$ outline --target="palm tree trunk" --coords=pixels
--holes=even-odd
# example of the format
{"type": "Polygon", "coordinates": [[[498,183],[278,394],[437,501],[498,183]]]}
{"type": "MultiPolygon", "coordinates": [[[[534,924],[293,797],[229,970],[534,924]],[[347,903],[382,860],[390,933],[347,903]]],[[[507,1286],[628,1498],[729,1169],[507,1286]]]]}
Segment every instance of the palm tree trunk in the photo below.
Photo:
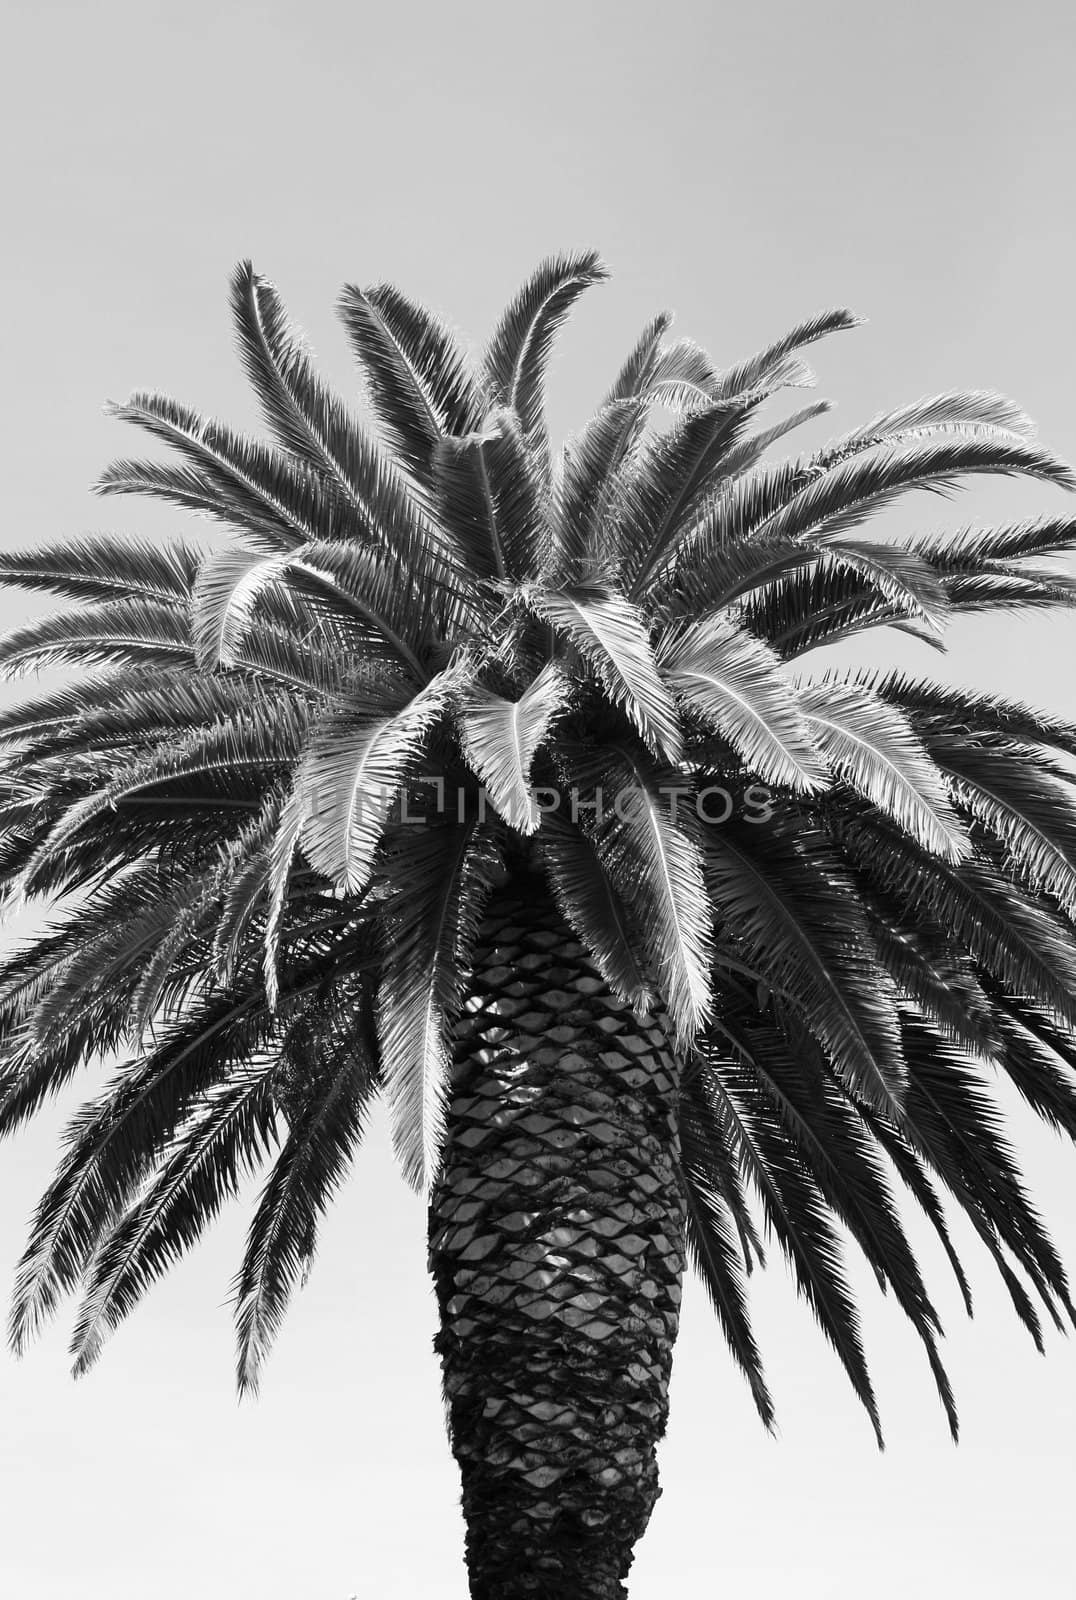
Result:
{"type": "Polygon", "coordinates": [[[684,1259],[684,1210],[677,1179],[678,1064],[661,1026],[639,1020],[611,993],[539,884],[528,881],[499,892],[487,912],[477,952],[472,1001],[457,1028],[455,1070],[445,1162],[430,1199],[430,1262],[442,1318],[438,1338],[452,1447],[461,1470],[471,1596],[476,1600],[553,1597],[559,1600],[611,1600],[627,1593],[622,1583],[658,1495],[655,1447],[664,1432],[684,1259]]]}

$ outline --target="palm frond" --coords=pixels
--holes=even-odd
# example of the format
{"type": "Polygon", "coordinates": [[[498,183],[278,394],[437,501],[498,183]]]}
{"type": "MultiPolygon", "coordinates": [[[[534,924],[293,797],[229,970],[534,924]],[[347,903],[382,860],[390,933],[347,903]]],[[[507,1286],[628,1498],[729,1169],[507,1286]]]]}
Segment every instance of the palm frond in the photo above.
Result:
{"type": "Polygon", "coordinates": [[[393,804],[422,754],[431,731],[462,687],[468,667],[463,659],[446,668],[412,699],[380,717],[346,707],[328,713],[314,729],[298,771],[298,789],[303,815],[301,842],[312,864],[339,888],[357,892],[365,888],[393,804]]]}
{"type": "Polygon", "coordinates": [[[553,590],[530,587],[522,593],[528,607],[560,632],[593,670],[612,701],[621,706],[650,748],[672,760],[678,759],[681,739],[679,723],[673,700],[659,673],[643,618],[631,603],[611,591],[593,588],[553,590]]]}
{"type": "Polygon", "coordinates": [[[961,429],[995,431],[1012,434],[1019,438],[1033,439],[1036,431],[1030,418],[1008,398],[994,391],[980,390],[952,390],[925,397],[879,415],[827,445],[818,458],[819,464],[827,467],[860,451],[939,429],[961,429]]]}
{"type": "Polygon", "coordinates": [[[352,1030],[339,1026],[331,1042],[321,1034],[319,1059],[305,1064],[312,1072],[313,1084],[306,1092],[301,1113],[292,1124],[262,1192],[249,1229],[243,1261],[233,1286],[238,1349],[237,1377],[240,1394],[257,1391],[264,1360],[280,1326],[291,1291],[313,1256],[318,1222],[343,1178],[363,1138],[368,1105],[377,1082],[352,1030]]]}
{"type": "Polygon", "coordinates": [[[620,489],[620,470],[636,441],[644,411],[639,397],[627,397],[607,402],[564,446],[556,492],[555,540],[543,576],[548,582],[573,584],[610,578],[615,563],[604,529],[620,489]]]}
{"type": "Polygon", "coordinates": [[[534,576],[542,563],[549,541],[548,518],[533,461],[513,412],[501,409],[490,413],[483,433],[439,440],[431,455],[432,492],[441,519],[465,553],[471,570],[478,576],[519,581],[534,576]]]}
{"type": "Polygon", "coordinates": [[[540,814],[531,783],[531,768],[535,755],[548,738],[551,724],[566,705],[570,694],[568,680],[554,663],[549,663],[516,702],[484,691],[473,692],[465,702],[458,719],[464,751],[470,764],[488,790],[492,802],[508,824],[526,835],[538,828],[540,814]]]}
{"type": "Polygon", "coordinates": [[[1043,516],[1027,521],[994,527],[967,527],[949,532],[917,536],[908,546],[929,561],[937,570],[962,575],[974,572],[977,567],[986,562],[1009,561],[1069,552],[1076,548],[1076,519],[1071,517],[1043,516]]]}
{"type": "Polygon", "coordinates": [[[649,435],[638,449],[622,479],[615,518],[610,533],[626,592],[636,600],[644,593],[652,575],[661,570],[674,552],[677,540],[691,516],[722,471],[724,460],[742,436],[756,401],[735,402],[725,401],[699,406],[683,416],[669,432],[649,435]]]}
{"type": "Polygon", "coordinates": [[[615,887],[594,844],[584,832],[552,813],[543,816],[537,842],[538,860],[547,873],[560,910],[589,953],[600,973],[614,991],[641,1013],[650,1011],[656,1001],[652,983],[639,961],[643,938],[623,897],[615,887]]]}
{"type": "Polygon", "coordinates": [[[679,1036],[690,1040],[709,1012],[712,998],[708,975],[712,941],[710,912],[697,841],[688,830],[689,819],[669,803],[669,796],[684,792],[682,774],[645,762],[627,748],[612,747],[591,760],[569,768],[581,815],[592,818],[589,830],[600,862],[640,931],[642,951],[657,980],[679,1036]]]}
{"type": "Polygon", "coordinates": [[[1036,760],[1033,748],[1009,741],[953,739],[936,732],[926,739],[937,767],[951,783],[955,803],[971,819],[990,832],[1003,845],[1017,874],[1033,887],[1050,895],[1072,920],[1076,921],[1076,809],[1072,778],[1066,783],[1051,777],[1036,760]]]}
{"type": "Polygon", "coordinates": [[[663,312],[654,317],[646,326],[622,364],[614,381],[603,402],[603,408],[623,400],[629,400],[645,393],[650,385],[661,348],[661,343],[672,322],[672,313],[663,312]]]}
{"type": "Polygon", "coordinates": [[[846,1273],[840,1242],[829,1220],[823,1195],[797,1160],[794,1148],[770,1117],[751,1117],[750,1107],[741,1104],[724,1082],[724,1068],[715,1064],[694,1075],[686,1093],[710,1103],[747,1180],[759,1196],[769,1229],[775,1234],[794,1273],[798,1287],[834,1349],[872,1423],[880,1448],[883,1442],[877,1404],[865,1360],[858,1316],[846,1273]]]}
{"type": "Polygon", "coordinates": [[[201,557],[198,548],[176,539],[161,547],[131,536],[90,535],[40,550],[4,552],[0,557],[0,582],[24,588],[44,590],[79,600],[126,599],[186,605],[201,557]]]}
{"type": "Polygon", "coordinates": [[[918,1147],[958,1199],[982,1237],[990,1235],[1009,1250],[1032,1282],[1053,1320],[1058,1317],[1055,1301],[1076,1321],[1062,1264],[1025,1192],[1014,1156],[1003,1136],[1001,1116],[979,1074],[929,1028],[912,1018],[904,1023],[905,1056],[909,1064],[908,1121],[918,1147]]]}
{"type": "Polygon", "coordinates": [[[922,1341],[954,1439],[958,1430],[952,1390],[938,1354],[939,1321],[928,1294],[873,1140],[854,1107],[826,1075],[822,1060],[812,1060],[811,1039],[778,1015],[778,1026],[747,1027],[735,1034],[740,1045],[732,1064],[722,1069],[725,1083],[738,1082],[742,1100],[753,1095],[771,1103],[786,1134],[832,1210],[852,1234],[883,1288],[889,1287],[922,1341]]]}
{"type": "MultiPolygon", "coordinates": [[[[258,441],[244,437],[165,396],[139,392],[123,404],[110,407],[110,414],[145,430],[183,456],[194,470],[195,480],[173,476],[168,466],[154,463],[120,463],[98,481],[100,493],[139,492],[184,503],[185,489],[204,482],[226,519],[246,532],[268,539],[271,548],[284,549],[306,540],[340,537],[349,524],[348,502],[329,480],[300,461],[258,441]]],[[[190,509],[211,510],[212,506],[191,504],[190,509]]]]}
{"type": "Polygon", "coordinates": [[[822,312],[795,325],[788,333],[764,348],[751,358],[715,375],[712,391],[715,398],[733,398],[767,386],[808,384],[814,380],[808,370],[798,363],[791,365],[790,360],[795,352],[833,332],[849,329],[861,324],[864,319],[842,307],[822,312]]]}
{"type": "Polygon", "coordinates": [[[174,601],[111,600],[75,610],[51,614],[15,629],[0,639],[0,675],[9,676],[43,666],[111,664],[156,667],[190,664],[193,655],[187,614],[174,601]]]}
{"type": "Polygon", "coordinates": [[[526,440],[543,463],[548,463],[544,427],[544,385],[554,338],[584,289],[604,279],[608,274],[595,250],[556,255],[541,263],[516,294],[501,317],[486,348],[484,362],[486,382],[498,403],[516,410],[526,440]]]}
{"type": "Polygon", "coordinates": [[[198,1242],[227,1200],[236,1196],[241,1179],[257,1167],[271,1149],[275,1119],[270,1076],[276,1061],[271,1060],[213,1088],[179,1133],[142,1193],[106,1228],[88,1271],[86,1285],[71,1344],[75,1377],[86,1374],[97,1360],[108,1337],[135,1308],[155,1281],[198,1242]]]}
{"type": "Polygon", "coordinates": [[[836,831],[842,851],[866,880],[891,894],[912,922],[925,916],[947,930],[950,941],[1014,992],[1033,998],[1069,1025],[1076,1025],[1076,938],[1070,924],[1040,899],[1019,890],[981,848],[977,856],[953,866],[927,854],[878,813],[850,813],[841,819],[836,831]]]}
{"type": "Polygon", "coordinates": [[[735,1221],[723,1190],[730,1185],[715,1173],[715,1165],[722,1157],[733,1176],[731,1181],[739,1184],[739,1175],[729,1152],[719,1154],[721,1131],[716,1118],[702,1119],[698,1097],[688,1097],[682,1105],[680,1121],[681,1137],[680,1185],[686,1204],[688,1249],[721,1324],[730,1350],[747,1379],[761,1420],[770,1431],[775,1426],[775,1414],[749,1318],[743,1260],[738,1249],[735,1221]]]}
{"type": "Polygon", "coordinates": [[[355,284],[347,284],[338,299],[338,310],[365,381],[368,395],[384,435],[398,457],[417,478],[424,479],[434,447],[442,435],[441,424],[430,393],[398,341],[380,306],[355,284]]]}
{"type": "Polygon", "coordinates": [[[205,562],[199,570],[193,596],[192,634],[199,667],[207,670],[234,665],[239,654],[260,592],[286,570],[291,559],[291,551],[265,556],[260,551],[237,548],[220,552],[205,562]]]}
{"type": "Polygon", "coordinates": [[[443,434],[461,436],[481,430],[490,402],[467,353],[456,334],[427,308],[410,299],[392,284],[385,283],[366,290],[365,296],[425,391],[443,434]]]}
{"type": "Polygon", "coordinates": [[[662,641],[657,658],[664,678],[684,704],[704,718],[709,727],[732,747],[750,770],[769,782],[809,794],[825,789],[828,779],[792,685],[782,674],[780,661],[762,642],[727,620],[712,618],[662,641]]]}
{"type": "Polygon", "coordinates": [[[500,857],[490,835],[473,820],[465,824],[442,824],[424,828],[390,854],[386,869],[395,898],[388,920],[389,955],[384,964],[377,1002],[381,1065],[394,1145],[407,1180],[417,1189],[430,1186],[439,1168],[444,1137],[450,1061],[448,1028],[461,1003],[483,905],[500,872],[500,857]]]}
{"type": "Polygon", "coordinates": [[[65,1139],[68,1151],[36,1211],[26,1249],[19,1264],[10,1320],[10,1341],[17,1352],[77,1284],[105,1228],[145,1178],[155,1152],[164,1147],[199,1094],[206,1089],[228,1060],[242,1059],[266,1040],[265,1019],[254,995],[223,994],[169,1031],[154,1051],[113,1078],[102,1096],[84,1106],[70,1123],[65,1139]]]}
{"type": "Polygon", "coordinates": [[[896,708],[840,673],[830,673],[820,680],[800,688],[799,704],[813,741],[837,775],[895,821],[925,849],[948,861],[962,861],[970,853],[971,843],[948,797],[942,777],[928,750],[896,708]]]}
{"type": "MultiPolygon", "coordinates": [[[[232,279],[232,306],[242,359],[267,420],[286,450],[317,476],[331,484],[347,505],[358,511],[363,522],[378,515],[387,502],[398,516],[406,494],[396,475],[336,396],[319,380],[303,344],[291,328],[275,286],[255,273],[249,260],[238,264],[232,279]]],[[[330,537],[328,527],[319,537],[330,537]]]]}
{"type": "Polygon", "coordinates": [[[719,945],[744,956],[769,984],[789,998],[830,1057],[840,1079],[871,1104],[892,1115],[899,1127],[905,1083],[895,991],[885,980],[853,884],[807,820],[785,814],[764,825],[730,825],[706,830],[704,841],[707,884],[716,913],[719,945]]]}

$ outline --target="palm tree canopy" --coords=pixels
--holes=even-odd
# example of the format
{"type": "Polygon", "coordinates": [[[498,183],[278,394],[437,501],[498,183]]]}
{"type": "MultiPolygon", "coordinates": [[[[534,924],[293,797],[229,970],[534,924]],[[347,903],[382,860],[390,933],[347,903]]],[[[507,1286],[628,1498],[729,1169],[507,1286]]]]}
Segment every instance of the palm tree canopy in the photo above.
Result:
{"type": "Polygon", "coordinates": [[[1076,1138],[1076,813],[1072,785],[1076,727],[1023,705],[891,671],[814,669],[811,651],[886,626],[940,647],[948,619],[969,612],[1072,605],[1074,580],[1042,559],[1076,548],[1076,517],[884,537],[867,527],[874,515],[923,490],[945,495],[980,473],[1076,484],[1017,407],[992,392],[948,391],[879,416],[817,451],[774,462],[772,447],[823,404],[764,423],[767,401],[811,381],[803,348],[858,321],[840,309],[807,320],[755,356],[723,370],[659,316],[643,332],[589,423],[558,453],[545,425],[545,381],[554,337],[581,292],[605,275],[594,252],[549,259],[512,300],[478,362],[437,318],[393,287],[345,288],[339,310],[361,371],[371,428],[323,385],[273,286],[244,263],[231,287],[240,350],[269,438],[250,438],[155,393],[112,409],[168,451],[108,467],[98,491],[160,498],[220,525],[223,543],[91,537],[0,558],[0,579],[69,601],[0,640],[4,672],[65,668],[58,684],[0,713],[5,801],[0,873],[6,903],[48,902],[49,923],[0,963],[0,1133],[14,1130],[91,1061],[118,1056],[114,1077],[75,1116],[20,1267],[11,1320],[17,1348],[80,1285],[73,1349],[77,1371],[254,1170],[267,1169],[235,1285],[240,1385],[253,1386],[292,1289],[313,1256],[319,1220],[359,1146],[372,1098],[383,1095],[404,1174],[428,1184],[441,1158],[451,1024],[467,1003],[468,962],[489,892],[514,874],[538,872],[610,988],[641,1010],[657,1008],[689,1062],[681,1099],[682,1172],[694,1258],[765,1420],[773,1415],[745,1305],[745,1278],[770,1233],[878,1427],[839,1231],[845,1228],[918,1330],[955,1430],[952,1396],[937,1353],[938,1320],[900,1218],[898,1190],[916,1201],[937,1231],[971,1307],[939,1191],[965,1210],[1031,1333],[1074,1313],[1062,1265],[1024,1188],[989,1082],[1001,1071],[1040,1117],[1076,1138]]]}

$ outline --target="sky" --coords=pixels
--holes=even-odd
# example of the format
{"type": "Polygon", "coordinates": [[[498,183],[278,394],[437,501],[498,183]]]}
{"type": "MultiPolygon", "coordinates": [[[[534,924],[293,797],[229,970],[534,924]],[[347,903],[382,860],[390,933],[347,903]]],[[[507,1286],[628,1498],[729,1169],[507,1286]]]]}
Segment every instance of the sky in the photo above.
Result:
{"type": "MultiPolygon", "coordinates": [[[[154,387],[243,425],[254,421],[227,323],[228,273],[242,256],[275,281],[334,382],[355,383],[332,307],[341,283],[393,280],[480,340],[525,273],[552,251],[596,244],[614,276],[584,299],[560,347],[552,388],[555,431],[579,426],[642,325],[662,307],[723,363],[747,355],[802,316],[844,303],[870,320],[813,352],[823,394],[839,403],[834,431],[916,396],[952,386],[997,387],[1021,402],[1059,453],[1076,459],[1073,312],[1076,23],[1063,3],[942,0],[933,6],[615,0],[430,4],[135,3],[7,0],[2,125],[4,213],[1,428],[6,453],[4,543],[15,548],[90,529],[181,531],[182,514],[91,499],[88,484],[133,443],[102,415],[102,402],[154,387]]],[[[344,1600],[356,1596],[465,1600],[457,1479],[443,1430],[422,1205],[394,1170],[379,1121],[325,1229],[319,1260],[282,1336],[256,1403],[235,1401],[227,1294],[245,1219],[236,1208],[120,1331],[89,1378],[73,1382],[65,1358],[69,1312],[20,1363],[0,1352],[0,1591],[32,1600],[344,1600]]],[[[780,1417],[777,1439],[764,1435],[697,1284],[688,1284],[661,1465],[665,1492],[632,1569],[632,1600],[728,1586],[757,1600],[923,1597],[1069,1596],[1076,1345],[1054,1336],[1039,1358],[967,1229],[957,1228],[972,1267],[977,1316],[968,1324],[938,1251],[923,1238],[965,1430],[954,1450],[913,1333],[856,1269],[889,1448],[879,1456],[867,1421],[778,1261],[754,1284],[754,1310],[780,1417]]],[[[1061,619],[963,628],[953,640],[952,675],[1074,713],[1074,625],[1061,619]]],[[[0,1278],[9,1282],[32,1203],[43,1187],[69,1100],[0,1154],[0,1278]]],[[[1013,1133],[1057,1241],[1076,1263],[1076,1156],[1016,1110],[1013,1133]]],[[[1059,491],[994,486],[948,514],[960,520],[1058,508],[1059,491]]],[[[14,626],[30,603],[0,595],[0,626],[14,626]]]]}

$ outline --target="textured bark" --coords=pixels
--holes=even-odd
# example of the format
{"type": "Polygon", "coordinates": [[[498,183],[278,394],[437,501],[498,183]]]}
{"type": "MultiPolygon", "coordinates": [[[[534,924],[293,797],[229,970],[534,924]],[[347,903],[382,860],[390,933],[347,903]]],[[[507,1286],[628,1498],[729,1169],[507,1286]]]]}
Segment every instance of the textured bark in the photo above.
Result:
{"type": "Polygon", "coordinates": [[[627,1592],[622,1584],[659,1492],[654,1448],[665,1430],[672,1350],[677,1328],[684,1255],[684,1212],[676,1174],[678,1066],[660,1024],[640,1021],[608,989],[544,893],[535,885],[534,894],[502,893],[489,908],[477,954],[472,1001],[456,1032],[454,1080],[444,1167],[430,1200],[430,1261],[442,1319],[437,1339],[453,1450],[461,1470],[472,1600],[511,1600],[518,1596],[610,1600],[627,1592]]]}

